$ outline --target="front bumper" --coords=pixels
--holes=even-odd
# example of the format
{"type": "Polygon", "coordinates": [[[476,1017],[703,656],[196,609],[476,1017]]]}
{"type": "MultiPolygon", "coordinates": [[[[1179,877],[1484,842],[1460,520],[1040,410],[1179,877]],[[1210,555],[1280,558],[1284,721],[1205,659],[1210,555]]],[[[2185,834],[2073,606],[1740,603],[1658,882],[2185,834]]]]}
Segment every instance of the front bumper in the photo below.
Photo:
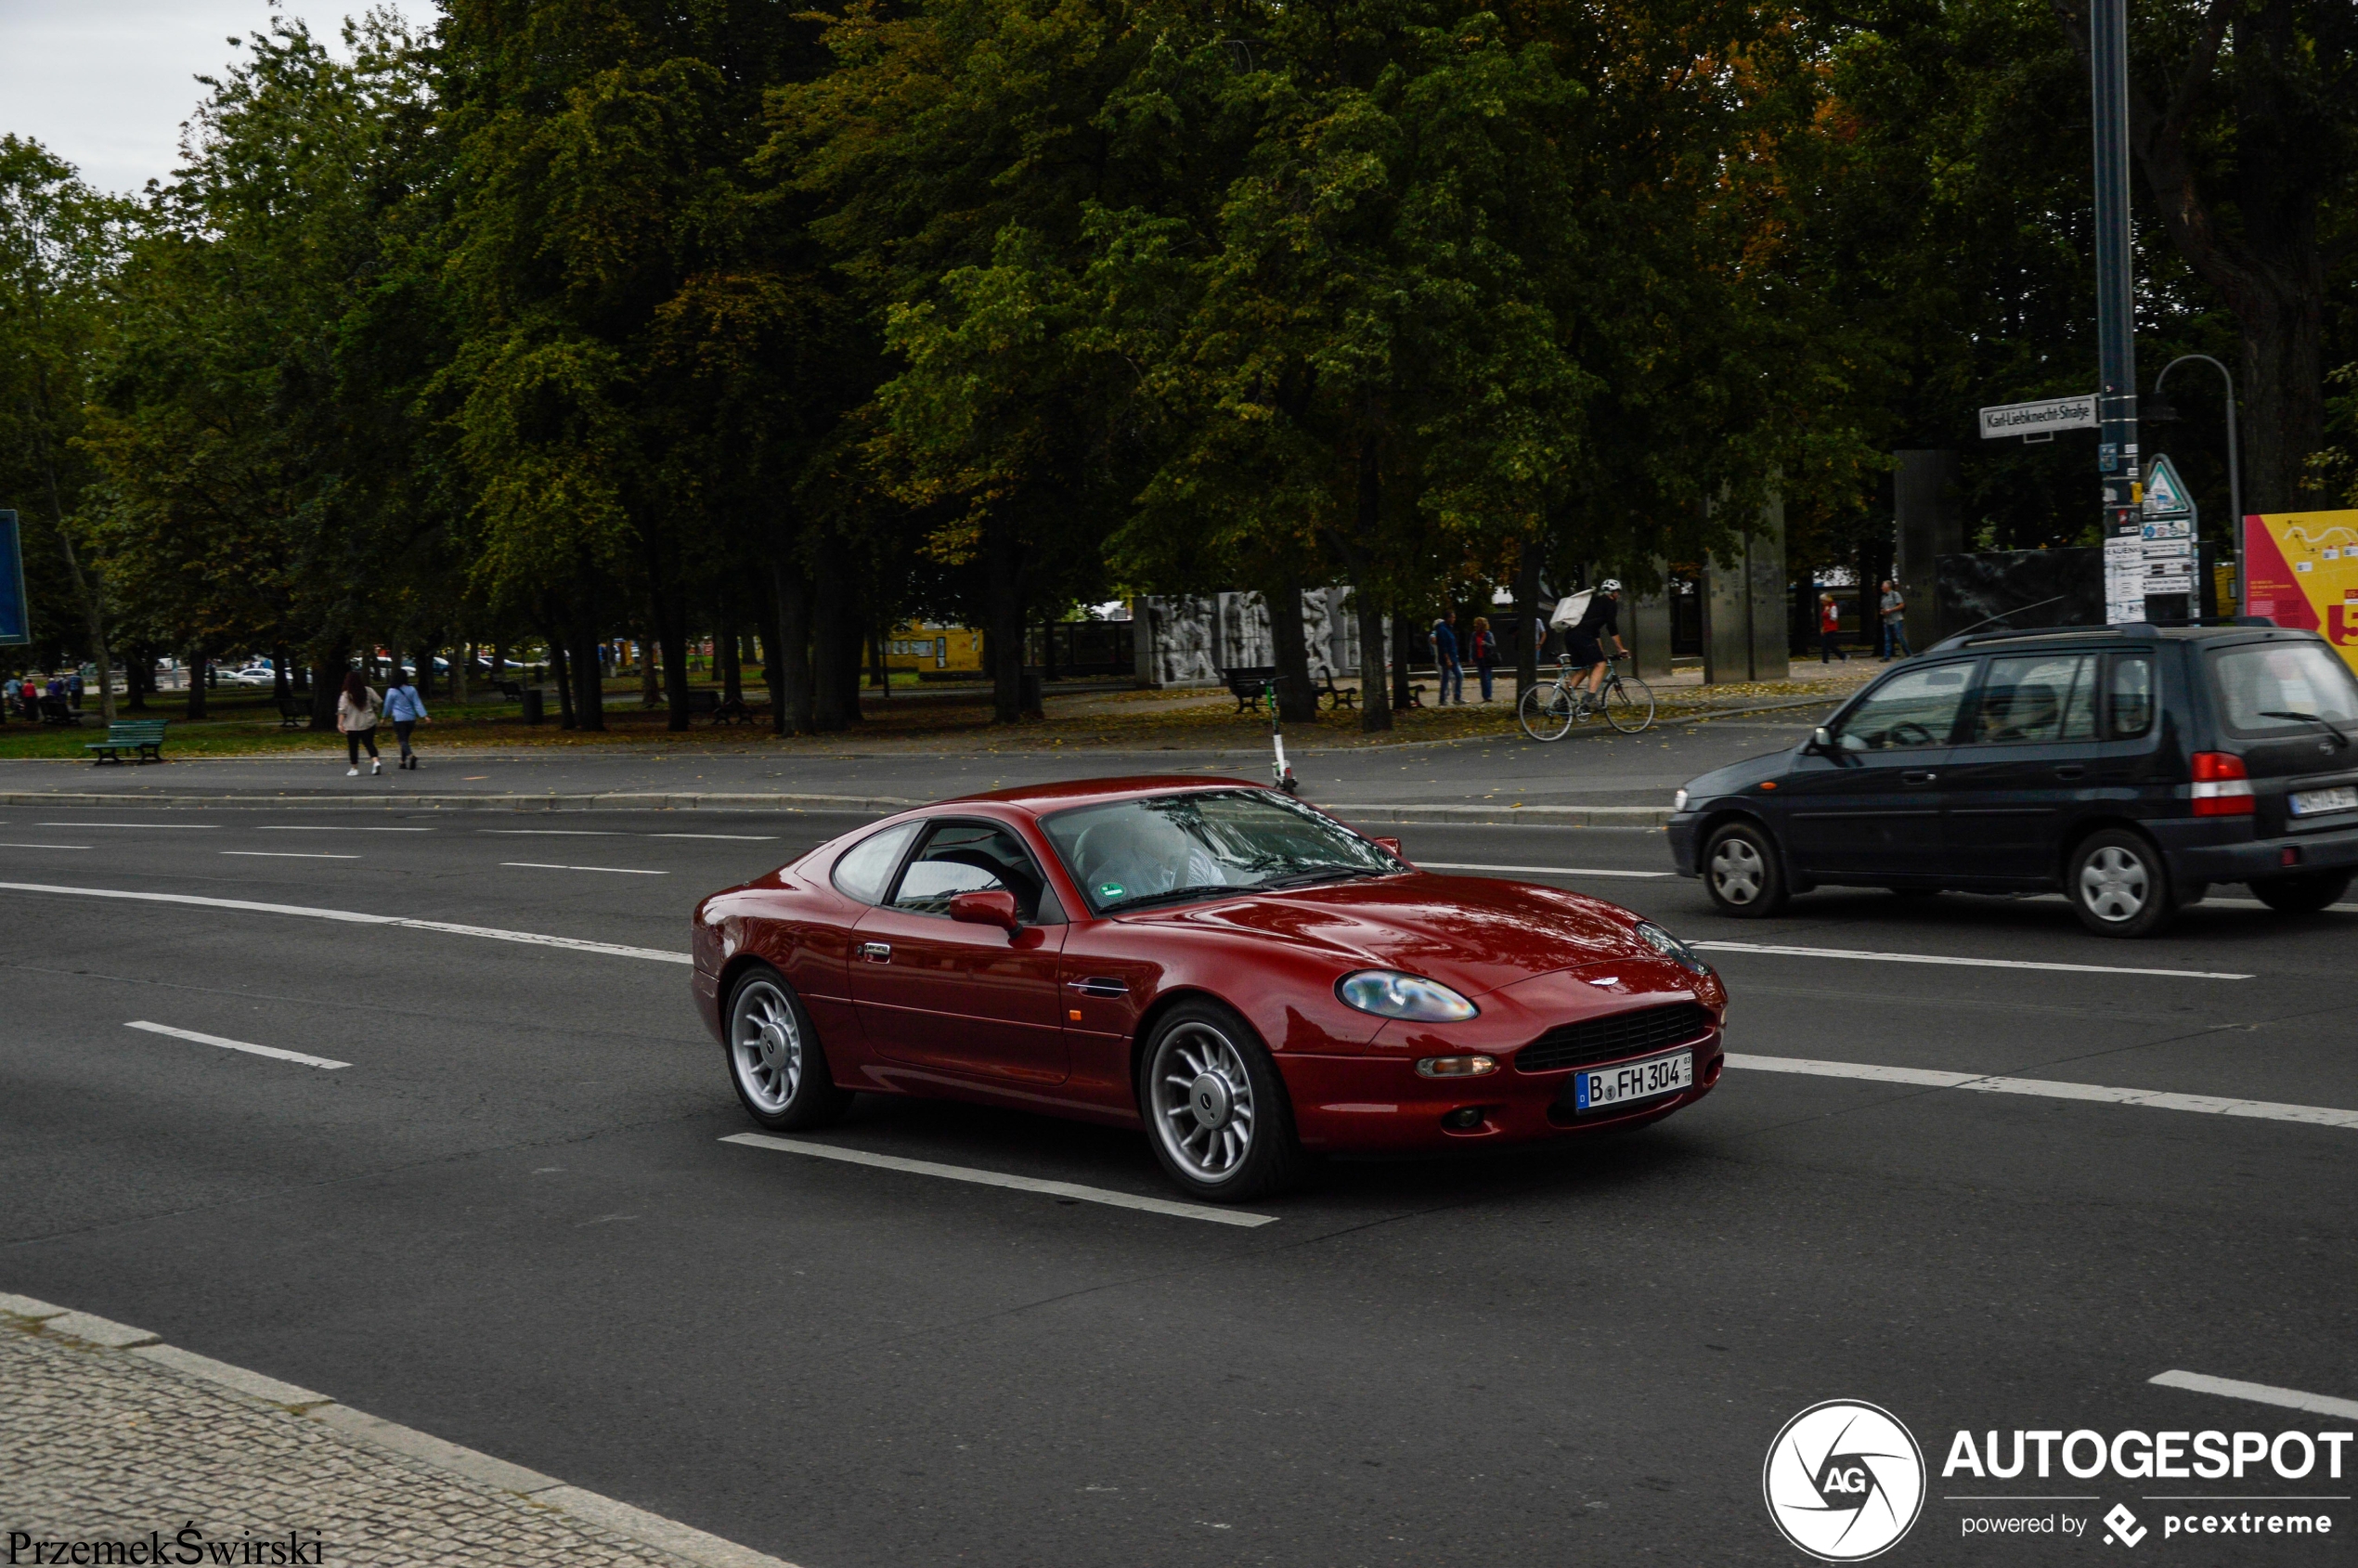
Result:
{"type": "Polygon", "coordinates": [[[1699,876],[1697,832],[1700,812],[1673,813],[1666,823],[1665,833],[1677,874],[1689,879],[1699,876]]]}
{"type": "Polygon", "coordinates": [[[1716,1029],[1690,1044],[1648,1049],[1624,1061],[1690,1048],[1695,1056],[1692,1087],[1678,1093],[1579,1117],[1556,1109],[1574,1074],[1614,1065],[1603,1062],[1527,1074],[1502,1058],[1500,1072],[1481,1079],[1432,1080],[1417,1075],[1412,1059],[1282,1054],[1276,1059],[1291,1102],[1298,1134],[1304,1147],[1328,1153],[1407,1153],[1471,1146],[1535,1142],[1642,1123],[1698,1101],[1717,1083],[1725,1063],[1721,1031],[1716,1029]],[[1445,1127],[1443,1118],[1468,1108],[1481,1108],[1480,1124],[1464,1130],[1445,1127]]]}
{"type": "Polygon", "coordinates": [[[2358,867],[2358,826],[2312,830],[2266,838],[2233,839],[2213,822],[2152,823],[2173,876],[2180,881],[2236,882],[2300,872],[2358,867]],[[2285,863],[2287,850],[2296,855],[2292,864],[2285,863]]]}

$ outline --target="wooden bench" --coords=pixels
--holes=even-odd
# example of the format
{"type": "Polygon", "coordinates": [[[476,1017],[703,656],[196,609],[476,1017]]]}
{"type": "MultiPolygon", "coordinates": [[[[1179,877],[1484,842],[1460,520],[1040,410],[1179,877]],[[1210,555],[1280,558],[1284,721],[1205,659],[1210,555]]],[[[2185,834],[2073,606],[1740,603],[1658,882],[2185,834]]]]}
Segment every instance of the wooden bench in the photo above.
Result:
{"type": "Polygon", "coordinates": [[[1316,695],[1324,698],[1334,711],[1346,707],[1356,707],[1358,693],[1355,690],[1341,688],[1336,684],[1331,668],[1322,667],[1319,672],[1323,687],[1316,695]]]}
{"type": "Polygon", "coordinates": [[[525,688],[521,681],[500,680],[490,682],[491,686],[502,696],[510,700],[522,702],[525,688]]]}
{"type": "Polygon", "coordinates": [[[1223,672],[1225,686],[1237,702],[1238,713],[1260,708],[1270,682],[1276,679],[1277,672],[1275,667],[1241,667],[1223,672]]]}
{"type": "Polygon", "coordinates": [[[44,694],[39,699],[39,710],[41,721],[45,724],[79,726],[80,713],[72,708],[67,696],[44,694]]]}
{"type": "Polygon", "coordinates": [[[721,700],[713,710],[713,724],[717,726],[732,724],[751,727],[765,720],[769,711],[767,705],[757,706],[740,699],[721,700]]]}
{"type": "Polygon", "coordinates": [[[138,762],[162,761],[161,751],[169,721],[161,719],[119,721],[110,725],[106,741],[86,744],[84,748],[100,754],[94,758],[94,764],[122,763],[122,752],[132,751],[138,762]]]}
{"type": "Polygon", "coordinates": [[[308,699],[291,697],[276,701],[280,721],[280,730],[301,729],[308,725],[312,717],[312,705],[308,699]]]}

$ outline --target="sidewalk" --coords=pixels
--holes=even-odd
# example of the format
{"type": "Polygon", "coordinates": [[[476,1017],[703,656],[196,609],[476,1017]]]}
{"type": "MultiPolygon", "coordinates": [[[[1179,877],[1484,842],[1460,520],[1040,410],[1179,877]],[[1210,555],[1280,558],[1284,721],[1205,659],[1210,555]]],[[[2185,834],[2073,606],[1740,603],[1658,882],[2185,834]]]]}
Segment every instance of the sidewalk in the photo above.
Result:
{"type": "Polygon", "coordinates": [[[66,1549],[42,1561],[408,1565],[652,1565],[655,1568],[792,1568],[777,1559],[344,1407],[318,1394],[159,1343],[141,1330],[0,1293],[0,1528],[15,1561],[34,1562],[32,1542],[62,1543],[66,1549]]]}

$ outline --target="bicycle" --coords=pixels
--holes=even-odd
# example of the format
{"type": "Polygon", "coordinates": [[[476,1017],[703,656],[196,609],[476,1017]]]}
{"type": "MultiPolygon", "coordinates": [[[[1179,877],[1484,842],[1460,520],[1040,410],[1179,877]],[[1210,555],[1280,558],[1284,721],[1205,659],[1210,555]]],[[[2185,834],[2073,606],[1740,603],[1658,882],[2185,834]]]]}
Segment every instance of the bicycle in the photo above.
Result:
{"type": "Polygon", "coordinates": [[[1579,680],[1587,673],[1586,667],[1576,668],[1568,658],[1561,661],[1556,678],[1526,690],[1518,706],[1518,720],[1524,732],[1535,741],[1550,742],[1563,738],[1575,722],[1584,722],[1592,713],[1600,712],[1616,732],[1635,734],[1653,724],[1656,704],[1650,687],[1633,672],[1625,677],[1618,666],[1627,654],[1611,655],[1604,681],[1593,697],[1576,688],[1579,680]]]}

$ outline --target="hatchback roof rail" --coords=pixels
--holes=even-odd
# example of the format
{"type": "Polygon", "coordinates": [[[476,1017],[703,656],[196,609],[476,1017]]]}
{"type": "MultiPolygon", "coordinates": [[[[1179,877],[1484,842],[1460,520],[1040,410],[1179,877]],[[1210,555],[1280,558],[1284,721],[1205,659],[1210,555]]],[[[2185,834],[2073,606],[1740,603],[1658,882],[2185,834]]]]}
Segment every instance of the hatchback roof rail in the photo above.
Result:
{"type": "MultiPolygon", "coordinates": [[[[2068,626],[2013,628],[1998,628],[1986,631],[1970,631],[1954,635],[1937,643],[1926,652],[1937,652],[1997,641],[2028,638],[2103,635],[2117,635],[2133,629],[2128,626],[2106,625],[2103,626],[2068,626]]],[[[2137,627],[2136,630],[2151,630],[2149,627],[2137,627]]]]}

